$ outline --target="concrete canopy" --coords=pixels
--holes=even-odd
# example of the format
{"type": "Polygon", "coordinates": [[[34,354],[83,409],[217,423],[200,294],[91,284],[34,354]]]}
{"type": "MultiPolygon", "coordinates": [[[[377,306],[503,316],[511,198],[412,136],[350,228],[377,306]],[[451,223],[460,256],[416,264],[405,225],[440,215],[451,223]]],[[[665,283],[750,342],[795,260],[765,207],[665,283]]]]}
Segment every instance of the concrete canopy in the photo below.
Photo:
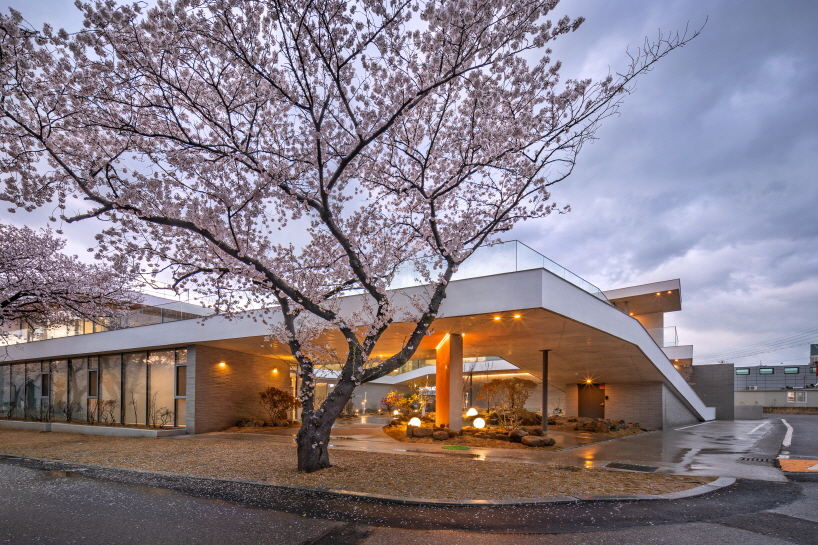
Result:
{"type": "Polygon", "coordinates": [[[609,301],[622,311],[634,316],[658,313],[672,312],[681,310],[681,294],[680,283],[678,279],[665,281],[611,290],[603,292],[609,301]]]}
{"type": "MultiPolygon", "coordinates": [[[[433,333],[423,341],[414,355],[415,359],[433,359],[436,347],[448,332],[464,334],[464,357],[497,356],[540,378],[542,366],[541,350],[551,350],[549,381],[556,384],[579,383],[589,379],[597,383],[664,383],[700,420],[714,419],[714,409],[706,407],[639,322],[601,299],[544,269],[533,269],[451,282],[440,315],[432,327],[433,333]]],[[[242,319],[210,318],[201,322],[190,320],[31,343],[21,346],[20,359],[43,359],[197,344],[267,356],[287,361],[293,360],[286,347],[265,339],[270,328],[249,311],[242,319]]],[[[396,322],[383,336],[373,355],[387,357],[396,351],[413,325],[396,322]]],[[[342,298],[340,312],[350,315],[361,307],[360,295],[342,298]]],[[[428,288],[421,286],[392,291],[395,298],[424,294],[428,288]]],[[[329,335],[321,341],[331,345],[341,354],[346,344],[338,335],[329,335]]],[[[266,317],[268,322],[278,318],[274,313],[266,317]]]]}

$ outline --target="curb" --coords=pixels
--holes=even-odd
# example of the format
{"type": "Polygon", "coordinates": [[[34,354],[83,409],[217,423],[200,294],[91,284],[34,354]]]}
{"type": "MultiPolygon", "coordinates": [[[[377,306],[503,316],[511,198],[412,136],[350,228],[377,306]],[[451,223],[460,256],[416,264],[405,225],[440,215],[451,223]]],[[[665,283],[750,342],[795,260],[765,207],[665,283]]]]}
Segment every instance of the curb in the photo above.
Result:
{"type": "MultiPolygon", "coordinates": [[[[703,495],[733,485],[737,479],[730,477],[719,477],[715,481],[683,491],[654,495],[608,495],[566,496],[547,498],[528,498],[505,500],[462,500],[430,499],[365,493],[353,491],[300,486],[293,486],[238,479],[221,479],[158,471],[154,471],[68,462],[27,456],[0,454],[0,459],[15,460],[21,462],[38,462],[48,468],[37,467],[37,469],[61,470],[83,474],[87,470],[115,471],[119,473],[165,477],[202,482],[213,482],[230,483],[330,495],[343,498],[393,504],[438,507],[522,506],[527,505],[593,502],[608,502],[674,500],[703,495]]],[[[134,481],[109,475],[96,476],[86,475],[91,478],[104,478],[127,483],[134,481]]]]}

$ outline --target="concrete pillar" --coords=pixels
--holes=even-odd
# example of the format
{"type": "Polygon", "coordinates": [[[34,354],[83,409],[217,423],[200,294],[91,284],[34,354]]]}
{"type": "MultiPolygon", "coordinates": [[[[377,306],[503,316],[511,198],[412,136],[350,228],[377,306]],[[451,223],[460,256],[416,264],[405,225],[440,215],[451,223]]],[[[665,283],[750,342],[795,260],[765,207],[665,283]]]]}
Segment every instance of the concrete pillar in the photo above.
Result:
{"type": "Polygon", "coordinates": [[[448,334],[436,348],[436,402],[435,421],[436,425],[447,425],[450,429],[458,431],[462,429],[463,381],[463,343],[461,334],[448,334]]]}
{"type": "Polygon", "coordinates": [[[543,388],[542,395],[542,428],[545,433],[548,429],[548,388],[549,384],[548,380],[549,364],[549,350],[543,350],[542,373],[543,388]]]}

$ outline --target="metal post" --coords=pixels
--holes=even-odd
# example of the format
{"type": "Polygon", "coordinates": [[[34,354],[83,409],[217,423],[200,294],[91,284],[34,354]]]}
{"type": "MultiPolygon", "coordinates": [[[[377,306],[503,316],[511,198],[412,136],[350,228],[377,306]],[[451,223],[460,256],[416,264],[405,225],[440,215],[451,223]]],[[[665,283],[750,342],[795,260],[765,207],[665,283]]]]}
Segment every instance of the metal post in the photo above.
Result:
{"type": "Polygon", "coordinates": [[[542,428],[545,433],[548,429],[548,388],[549,384],[548,380],[549,364],[549,350],[542,350],[543,356],[543,362],[542,379],[543,383],[542,400],[542,428]]]}

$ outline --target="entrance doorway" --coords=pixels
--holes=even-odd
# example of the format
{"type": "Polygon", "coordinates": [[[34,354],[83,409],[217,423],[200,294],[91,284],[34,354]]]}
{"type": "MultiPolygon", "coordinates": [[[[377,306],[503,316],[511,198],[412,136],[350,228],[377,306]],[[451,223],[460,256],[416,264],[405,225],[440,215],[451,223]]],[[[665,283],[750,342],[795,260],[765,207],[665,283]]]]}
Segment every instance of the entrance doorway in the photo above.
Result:
{"type": "Polygon", "coordinates": [[[597,418],[604,418],[604,407],[605,401],[604,397],[605,391],[599,384],[590,384],[584,383],[578,385],[578,416],[582,417],[597,418]]]}

